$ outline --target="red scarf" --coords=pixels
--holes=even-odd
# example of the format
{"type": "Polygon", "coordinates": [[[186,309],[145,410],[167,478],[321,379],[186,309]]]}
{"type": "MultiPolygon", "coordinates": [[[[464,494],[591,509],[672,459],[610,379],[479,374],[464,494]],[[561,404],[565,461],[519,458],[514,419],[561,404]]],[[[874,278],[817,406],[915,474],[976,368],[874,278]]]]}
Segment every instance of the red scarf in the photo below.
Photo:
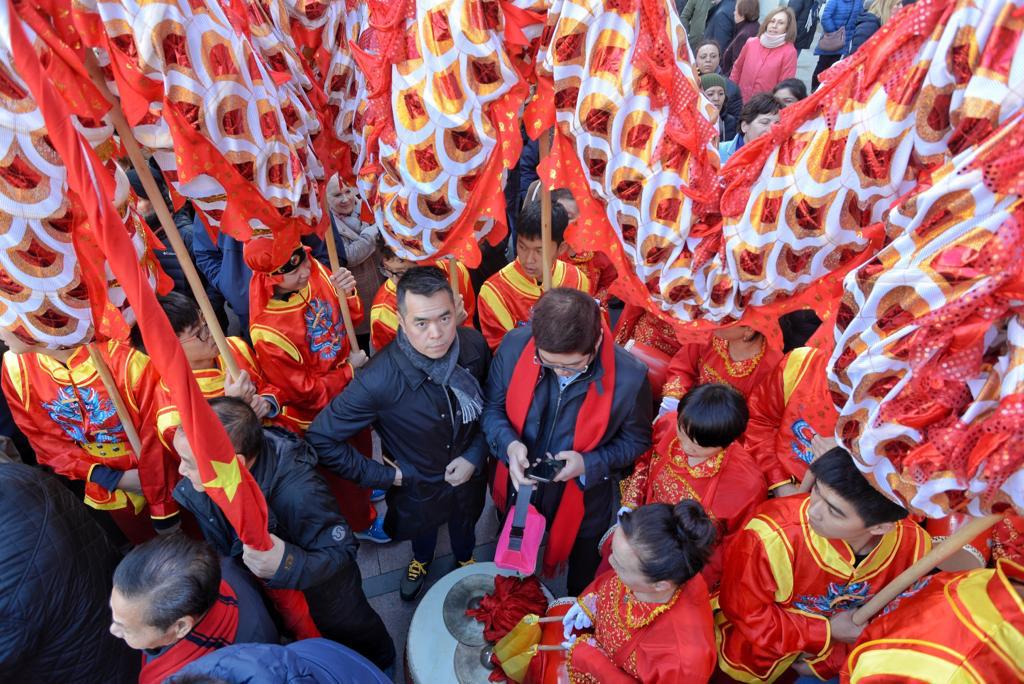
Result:
{"type": "Polygon", "coordinates": [[[238,601],[235,592],[223,579],[220,584],[219,596],[212,607],[187,635],[155,658],[143,653],[143,665],[139,677],[139,684],[159,684],[185,666],[210,652],[234,643],[237,633],[239,616],[238,601]]]}
{"type": "MultiPolygon", "coordinates": [[[[591,382],[577,417],[572,448],[582,454],[591,451],[600,444],[608,425],[614,396],[615,378],[615,345],[607,325],[603,325],[603,335],[599,354],[603,375],[600,382],[591,382]]],[[[551,527],[543,563],[543,573],[547,576],[555,575],[568,558],[584,514],[583,491],[576,481],[565,482],[565,488],[551,527]]],[[[506,413],[514,429],[521,435],[532,400],[541,368],[535,361],[536,350],[535,341],[531,338],[523,350],[514,369],[506,397],[506,413]]],[[[498,510],[504,513],[507,509],[508,466],[499,459],[492,493],[498,510]]]]}

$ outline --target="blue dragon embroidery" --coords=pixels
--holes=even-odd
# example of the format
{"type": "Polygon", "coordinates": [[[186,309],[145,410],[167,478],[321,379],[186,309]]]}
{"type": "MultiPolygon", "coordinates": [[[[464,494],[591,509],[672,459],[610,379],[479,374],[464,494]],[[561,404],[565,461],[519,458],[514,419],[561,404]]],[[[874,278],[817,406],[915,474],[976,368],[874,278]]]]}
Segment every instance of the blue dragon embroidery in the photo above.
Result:
{"type": "Polygon", "coordinates": [[[812,461],[814,456],[811,446],[812,440],[817,433],[804,419],[799,419],[793,423],[792,432],[796,438],[796,442],[791,443],[791,449],[795,457],[809,465],[812,461]]]}
{"type": "Polygon", "coordinates": [[[830,583],[826,595],[802,595],[793,602],[793,606],[802,611],[829,617],[843,611],[856,608],[863,604],[871,594],[869,582],[864,581],[843,585],[836,583],[830,583]]]}
{"type": "Polygon", "coordinates": [[[315,354],[328,361],[333,360],[337,357],[342,347],[342,343],[345,333],[341,320],[334,322],[334,307],[328,302],[318,297],[310,300],[304,315],[310,349],[315,354]]]}
{"type": "Polygon", "coordinates": [[[87,388],[76,388],[69,385],[60,388],[57,398],[51,401],[42,403],[42,407],[53,421],[58,424],[67,436],[78,443],[119,443],[124,441],[124,431],[113,403],[109,398],[102,398],[95,389],[87,388]]]}
{"type": "Polygon", "coordinates": [[[902,601],[915,595],[929,584],[933,576],[929,575],[914,583],[912,586],[900,594],[886,605],[884,609],[879,615],[885,615],[897,608],[902,601]]]}

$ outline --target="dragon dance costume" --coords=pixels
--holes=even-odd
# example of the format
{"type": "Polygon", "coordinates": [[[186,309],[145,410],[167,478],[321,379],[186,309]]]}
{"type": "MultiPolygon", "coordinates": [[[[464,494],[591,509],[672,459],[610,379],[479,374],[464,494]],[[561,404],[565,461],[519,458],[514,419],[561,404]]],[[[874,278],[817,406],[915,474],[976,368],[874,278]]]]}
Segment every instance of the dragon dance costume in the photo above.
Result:
{"type": "MultiPolygon", "coordinates": [[[[511,329],[525,325],[529,322],[532,309],[542,293],[541,284],[525,273],[518,260],[514,260],[484,282],[479,292],[478,303],[480,329],[492,351],[497,348],[505,334],[511,329]]],[[[552,286],[578,289],[592,294],[592,284],[583,272],[575,266],[556,259],[552,271],[552,286]]]]}
{"type": "MultiPolygon", "coordinates": [[[[271,401],[275,415],[280,412],[281,406],[280,391],[266,381],[256,362],[254,352],[243,339],[236,337],[227,337],[227,342],[240,370],[247,373],[255,386],[257,394],[271,401]]],[[[177,407],[171,402],[170,391],[162,378],[158,386],[159,407],[157,415],[157,425],[160,437],[167,446],[174,435],[171,431],[181,423],[177,407]]],[[[223,357],[218,355],[214,367],[205,369],[193,369],[193,375],[203,395],[207,399],[225,396],[224,388],[227,372],[223,357]]]]}
{"type": "MultiPolygon", "coordinates": [[[[312,267],[306,286],[284,298],[273,297],[274,275],[254,269],[250,293],[250,333],[257,360],[265,378],[279,390],[282,407],[280,423],[301,435],[323,407],[347,385],[354,372],[347,359],[352,348],[345,329],[337,293],[326,268],[310,256],[307,249],[306,257],[312,267]]],[[[346,298],[354,322],[357,326],[363,317],[362,306],[358,296],[354,293],[346,298]]]]}
{"type": "Polygon", "coordinates": [[[852,650],[842,677],[843,683],[864,684],[890,684],[927,681],[993,683],[1024,681],[1024,601],[1020,594],[1024,581],[1024,565],[1003,558],[994,567],[956,573],[940,573],[926,578],[915,586],[917,593],[902,600],[893,608],[871,621],[852,650]]]}
{"type": "Polygon", "coordinates": [[[865,556],[859,559],[845,541],[822,537],[811,528],[808,516],[810,495],[795,495],[765,502],[725,548],[724,565],[716,626],[720,631],[720,669],[740,682],[772,682],[779,678],[801,654],[810,654],[805,663],[824,681],[838,674],[850,651],[848,644],[831,640],[829,617],[860,606],[931,549],[930,539],[921,527],[906,519],[894,523],[894,529],[879,538],[877,545],[865,556]]]}
{"type": "Polygon", "coordinates": [[[789,352],[766,379],[755,390],[749,398],[750,419],[744,439],[752,455],[762,468],[770,490],[787,483],[801,482],[813,457],[811,443],[814,436],[833,437],[838,417],[828,385],[826,373],[828,354],[818,349],[802,347],[789,352]]]}
{"type": "Polygon", "coordinates": [[[142,454],[134,453],[112,400],[86,348],[78,347],[65,363],[42,353],[4,354],[2,386],[15,421],[32,446],[39,463],[70,479],[85,481],[85,504],[97,509],[107,510],[132,542],[138,543],[153,535],[152,527],[140,519],[145,510],[156,526],[172,526],[178,520],[178,506],[170,494],[178,479],[178,461],[160,442],[156,428],[158,378],[145,355],[124,344],[112,340],[95,346],[109,367],[141,442],[142,454]],[[116,488],[122,472],[138,468],[143,496],[116,488]]]}
{"type": "MultiPolygon", "coordinates": [[[[370,317],[371,346],[376,354],[395,338],[399,324],[397,306],[397,284],[390,278],[387,278],[378,290],[372,302],[370,317]]],[[[467,317],[464,325],[471,326],[476,308],[476,298],[468,269],[459,261],[457,265],[459,288],[459,292],[462,296],[467,317]]],[[[450,260],[442,259],[435,264],[448,275],[450,271],[450,260]]]]}

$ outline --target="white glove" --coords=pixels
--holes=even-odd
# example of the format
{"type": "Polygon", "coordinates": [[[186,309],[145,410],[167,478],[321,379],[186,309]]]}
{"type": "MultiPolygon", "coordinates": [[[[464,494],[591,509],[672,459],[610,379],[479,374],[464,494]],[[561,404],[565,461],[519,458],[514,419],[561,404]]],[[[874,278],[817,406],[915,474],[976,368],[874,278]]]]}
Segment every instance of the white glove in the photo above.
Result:
{"type": "Polygon", "coordinates": [[[679,399],[672,397],[663,397],[659,409],[657,418],[660,418],[669,413],[677,411],[678,407],[679,399]]]}
{"type": "Polygon", "coordinates": [[[578,599],[569,610],[563,618],[563,637],[568,642],[573,641],[573,633],[577,631],[583,631],[593,626],[593,622],[586,612],[578,599]]]}

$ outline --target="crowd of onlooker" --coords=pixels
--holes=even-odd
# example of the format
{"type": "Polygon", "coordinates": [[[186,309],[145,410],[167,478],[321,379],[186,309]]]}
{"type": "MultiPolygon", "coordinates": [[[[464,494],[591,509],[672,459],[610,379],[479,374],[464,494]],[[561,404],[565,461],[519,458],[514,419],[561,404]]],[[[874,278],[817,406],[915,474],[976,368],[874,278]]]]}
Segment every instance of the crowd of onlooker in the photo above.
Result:
{"type": "Polygon", "coordinates": [[[719,111],[718,125],[721,160],[723,165],[734,152],[766,131],[778,118],[779,110],[806,97],[809,91],[806,83],[796,77],[798,58],[801,52],[812,48],[817,60],[809,88],[816,89],[823,72],[857,50],[884,24],[901,4],[908,4],[913,0],[874,0],[867,5],[861,0],[794,0],[769,11],[761,21],[759,0],[679,0],[677,9],[690,41],[702,90],[719,111]]]}

